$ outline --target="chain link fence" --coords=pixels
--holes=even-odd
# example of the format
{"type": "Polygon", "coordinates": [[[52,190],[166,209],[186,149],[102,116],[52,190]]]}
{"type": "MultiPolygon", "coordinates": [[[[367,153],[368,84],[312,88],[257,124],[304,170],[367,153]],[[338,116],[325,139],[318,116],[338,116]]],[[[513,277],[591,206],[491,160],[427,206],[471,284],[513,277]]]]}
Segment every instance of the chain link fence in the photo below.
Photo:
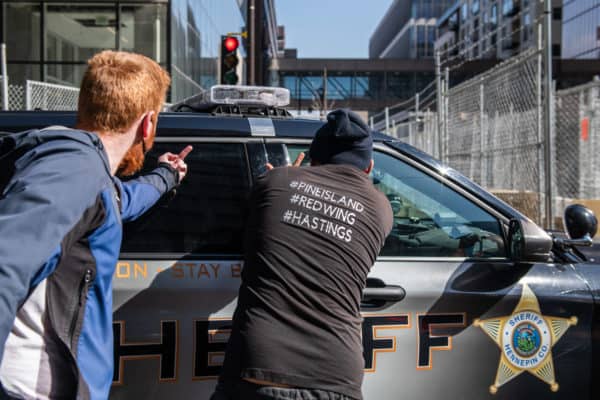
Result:
{"type": "Polygon", "coordinates": [[[413,98],[373,116],[370,121],[371,126],[408,143],[438,158],[451,167],[459,171],[543,226],[561,228],[564,208],[573,203],[584,204],[600,215],[600,80],[566,90],[552,92],[552,129],[550,135],[546,135],[544,102],[546,94],[543,85],[544,73],[541,50],[530,49],[469,80],[450,88],[447,81],[449,73],[441,81],[437,98],[426,107],[419,107],[419,99],[425,94],[419,93],[413,98]],[[545,221],[547,203],[552,205],[553,221],[545,221]],[[547,145],[553,150],[550,164],[545,160],[547,145]],[[550,189],[546,187],[548,173],[552,177],[550,189]],[[552,202],[546,203],[546,197],[550,192],[552,202]]]}
{"type": "Polygon", "coordinates": [[[406,142],[442,160],[447,164],[512,204],[533,219],[540,220],[543,214],[544,173],[543,160],[541,69],[541,52],[531,49],[460,85],[447,89],[447,82],[442,82],[441,112],[437,112],[437,98],[422,92],[411,99],[373,116],[371,120],[372,127],[406,142]],[[419,98],[430,97],[429,105],[419,105],[419,98]]]}
{"type": "Polygon", "coordinates": [[[447,128],[445,133],[443,159],[448,164],[515,207],[531,218],[541,222],[544,215],[545,174],[543,149],[545,145],[542,126],[542,87],[541,52],[531,49],[470,80],[450,89],[445,93],[446,101],[447,128]]]}
{"type": "MultiPolygon", "coordinates": [[[[8,110],[44,110],[63,111],[76,110],[78,101],[79,89],[74,87],[67,86],[28,80],[25,85],[13,84],[8,84],[8,110]]],[[[3,93],[0,89],[0,105],[3,104],[3,93]]],[[[0,84],[1,86],[4,78],[0,76],[0,84]]]]}
{"type": "Polygon", "coordinates": [[[389,108],[380,113],[371,116],[370,121],[371,128],[379,130],[408,143],[436,157],[440,158],[440,136],[438,130],[439,119],[436,110],[436,91],[435,82],[432,82],[412,98],[389,108]]]}
{"type": "MultiPolygon", "coordinates": [[[[595,211],[596,215],[600,215],[600,80],[596,80],[588,84],[556,92],[554,105],[555,109],[554,130],[556,136],[553,159],[555,181],[554,190],[554,203],[556,209],[563,209],[566,205],[574,203],[584,204],[595,211]]],[[[561,219],[557,217],[556,224],[562,224],[561,219]]]]}
{"type": "MultiPolygon", "coordinates": [[[[23,86],[8,83],[8,110],[19,110],[24,109],[25,105],[25,90],[23,86]]],[[[3,90],[0,90],[0,106],[3,105],[3,90]]],[[[0,87],[2,87],[4,78],[0,75],[0,87]]]]}
{"type": "Polygon", "coordinates": [[[439,148],[438,121],[438,113],[427,110],[429,111],[422,112],[410,122],[408,124],[407,142],[413,146],[435,156],[438,152],[439,148]]]}
{"type": "Polygon", "coordinates": [[[9,99],[8,104],[10,110],[19,110],[24,109],[25,105],[25,89],[23,86],[16,84],[8,84],[8,91],[9,99]]]}
{"type": "MultiPolygon", "coordinates": [[[[27,80],[25,86],[14,84],[9,84],[8,89],[9,98],[8,105],[8,110],[35,110],[58,111],[73,111],[77,110],[79,92],[79,88],[43,82],[27,80]]],[[[167,111],[172,104],[164,102],[163,111],[167,111]]],[[[2,105],[2,90],[0,90],[0,105],[2,105]]],[[[0,86],[4,77],[0,76],[0,86]]]]}
{"type": "Polygon", "coordinates": [[[404,121],[397,122],[392,118],[390,127],[385,131],[389,135],[404,141],[415,147],[435,156],[438,156],[438,142],[439,138],[437,126],[438,124],[438,117],[437,112],[429,111],[407,113],[404,121]]]}
{"type": "Polygon", "coordinates": [[[76,110],[78,101],[79,89],[74,87],[27,80],[25,88],[25,110],[42,110],[61,111],[76,110]]]}

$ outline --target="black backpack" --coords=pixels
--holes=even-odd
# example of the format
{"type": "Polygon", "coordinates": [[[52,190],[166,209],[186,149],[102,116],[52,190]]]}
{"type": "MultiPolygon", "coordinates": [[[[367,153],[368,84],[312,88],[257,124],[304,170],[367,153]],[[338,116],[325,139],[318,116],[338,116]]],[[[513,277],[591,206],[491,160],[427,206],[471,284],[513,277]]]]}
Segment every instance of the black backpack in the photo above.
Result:
{"type": "Polygon", "coordinates": [[[34,144],[29,140],[22,140],[28,132],[17,133],[17,134],[12,133],[0,132],[0,198],[4,197],[4,191],[15,171],[15,162],[29,150],[31,149],[34,144]]]}

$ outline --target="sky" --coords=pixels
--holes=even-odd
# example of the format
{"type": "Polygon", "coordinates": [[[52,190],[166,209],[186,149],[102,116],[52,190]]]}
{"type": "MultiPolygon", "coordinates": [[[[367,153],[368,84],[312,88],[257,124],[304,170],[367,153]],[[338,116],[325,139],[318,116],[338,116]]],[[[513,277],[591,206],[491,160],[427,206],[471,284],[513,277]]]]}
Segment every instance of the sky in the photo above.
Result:
{"type": "Polygon", "coordinates": [[[284,25],[286,30],[286,48],[298,48],[298,58],[368,58],[368,52],[369,40],[377,25],[394,0],[275,0],[278,25],[284,25]]]}

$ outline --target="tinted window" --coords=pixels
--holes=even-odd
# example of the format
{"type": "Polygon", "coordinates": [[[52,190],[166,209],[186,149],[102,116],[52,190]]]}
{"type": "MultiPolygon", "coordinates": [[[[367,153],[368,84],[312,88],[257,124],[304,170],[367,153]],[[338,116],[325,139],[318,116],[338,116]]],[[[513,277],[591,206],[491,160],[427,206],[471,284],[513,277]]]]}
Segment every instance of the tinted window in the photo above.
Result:
{"type": "Polygon", "coordinates": [[[266,163],[270,163],[274,167],[287,166],[290,162],[285,144],[277,143],[271,143],[267,144],[255,142],[247,144],[248,156],[253,177],[255,179],[263,174],[267,171],[266,163]]]}
{"type": "Polygon", "coordinates": [[[401,161],[386,154],[374,152],[375,165],[372,175],[373,181],[377,188],[386,195],[391,204],[394,215],[394,226],[381,254],[387,256],[452,257],[505,257],[503,241],[499,222],[492,216],[468,200],[430,176],[401,161]]]}
{"type": "MultiPolygon", "coordinates": [[[[124,239],[121,252],[163,252],[186,253],[241,254],[243,227],[245,220],[245,202],[250,186],[244,144],[195,144],[194,149],[186,159],[189,169],[188,175],[177,190],[176,196],[171,199],[164,199],[139,220],[125,225],[124,239]]],[[[186,145],[182,143],[157,143],[147,158],[144,170],[151,170],[156,164],[158,155],[168,151],[177,152],[186,145]]]]}
{"type": "Polygon", "coordinates": [[[284,166],[290,163],[290,159],[286,150],[286,145],[277,143],[269,143],[264,146],[267,152],[267,156],[270,163],[275,166],[284,166]]]}
{"type": "MultiPolygon", "coordinates": [[[[267,151],[263,143],[253,142],[255,143],[249,143],[246,145],[248,154],[248,158],[252,174],[254,180],[268,171],[266,165],[269,161],[267,151]]],[[[278,166],[276,163],[274,166],[278,166]]]]}

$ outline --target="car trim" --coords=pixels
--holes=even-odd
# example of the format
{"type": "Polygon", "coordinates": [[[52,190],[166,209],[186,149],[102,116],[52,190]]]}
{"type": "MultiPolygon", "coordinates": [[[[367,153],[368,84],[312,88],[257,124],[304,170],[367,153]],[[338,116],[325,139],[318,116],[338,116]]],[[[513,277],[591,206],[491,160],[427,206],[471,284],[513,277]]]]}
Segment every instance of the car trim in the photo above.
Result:
{"type": "Polygon", "coordinates": [[[261,138],[241,137],[187,137],[183,136],[163,137],[158,136],[155,140],[155,142],[160,143],[173,143],[177,142],[188,143],[262,143],[265,141],[261,138]]]}
{"type": "Polygon", "coordinates": [[[439,262],[460,262],[460,263],[468,261],[471,262],[509,262],[510,260],[506,258],[500,257],[492,257],[488,258],[476,257],[441,257],[425,256],[421,257],[417,256],[378,256],[376,262],[395,262],[400,261],[439,262]]]}
{"type": "Polygon", "coordinates": [[[124,252],[119,255],[119,259],[120,261],[144,259],[157,260],[167,260],[198,259],[208,259],[218,261],[243,261],[243,254],[225,254],[203,253],[176,253],[162,252],[158,253],[148,252],[124,252]]]}
{"type": "MultiPolygon", "coordinates": [[[[471,259],[464,257],[439,257],[425,256],[421,257],[417,256],[380,256],[376,258],[376,262],[388,262],[407,261],[430,262],[454,262],[461,263],[471,259]]],[[[484,260],[489,260],[488,258],[484,260]]]]}
{"type": "Polygon", "coordinates": [[[248,122],[250,126],[251,136],[256,137],[276,137],[275,128],[273,122],[270,118],[247,118],[248,122]]]}
{"type": "Polygon", "coordinates": [[[268,138],[267,142],[269,143],[282,144],[305,144],[309,145],[313,141],[309,139],[293,138],[289,138],[289,139],[277,137],[275,138],[268,138]]]}

